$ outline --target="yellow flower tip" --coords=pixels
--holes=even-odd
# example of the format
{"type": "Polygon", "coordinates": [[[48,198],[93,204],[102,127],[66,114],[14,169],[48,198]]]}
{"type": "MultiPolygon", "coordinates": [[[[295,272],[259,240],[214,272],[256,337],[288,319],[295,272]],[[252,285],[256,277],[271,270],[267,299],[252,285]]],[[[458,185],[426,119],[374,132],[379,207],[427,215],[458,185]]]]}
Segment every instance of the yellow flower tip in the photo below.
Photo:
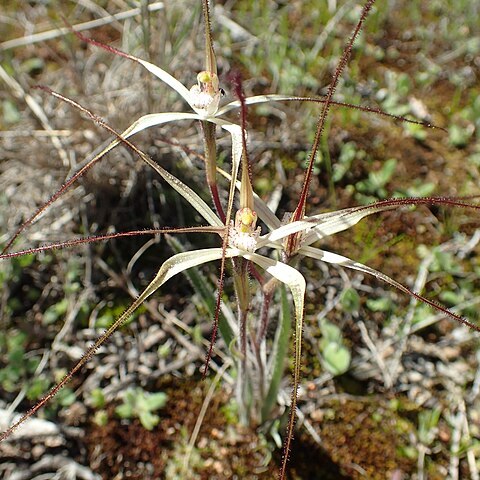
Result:
{"type": "Polygon", "coordinates": [[[203,91],[210,93],[211,95],[215,95],[219,93],[219,85],[218,76],[214,73],[210,71],[206,70],[197,74],[197,80],[199,88],[203,91]]]}
{"type": "Polygon", "coordinates": [[[241,232],[246,233],[252,233],[255,229],[257,219],[257,215],[254,211],[247,207],[238,210],[236,217],[236,226],[241,232]]]}
{"type": "Polygon", "coordinates": [[[210,83],[213,81],[213,77],[210,71],[203,71],[199,73],[198,72],[197,79],[199,83],[210,83]]]}
{"type": "Polygon", "coordinates": [[[260,235],[260,227],[256,228],[257,215],[254,211],[247,207],[238,210],[235,217],[235,221],[230,232],[229,243],[230,247],[239,248],[250,252],[254,252],[256,248],[258,236],[260,235]]]}
{"type": "Polygon", "coordinates": [[[241,217],[241,221],[243,225],[251,225],[253,221],[254,217],[252,213],[249,209],[245,209],[248,211],[243,212],[241,217]]]}
{"type": "Polygon", "coordinates": [[[219,88],[219,84],[217,75],[209,71],[203,71],[197,74],[197,80],[198,84],[191,87],[190,92],[192,98],[191,103],[194,108],[204,111],[201,113],[208,115],[214,115],[217,111],[220,99],[222,94],[219,88]]]}

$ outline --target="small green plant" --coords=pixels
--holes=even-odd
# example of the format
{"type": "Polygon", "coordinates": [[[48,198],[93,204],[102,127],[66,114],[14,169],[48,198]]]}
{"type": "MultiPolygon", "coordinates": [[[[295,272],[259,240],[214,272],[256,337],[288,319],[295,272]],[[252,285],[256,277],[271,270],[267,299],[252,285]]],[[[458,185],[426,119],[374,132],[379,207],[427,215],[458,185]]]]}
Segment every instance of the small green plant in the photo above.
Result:
{"type": "Polygon", "coordinates": [[[371,310],[373,312],[386,312],[390,310],[391,310],[392,306],[393,306],[392,301],[390,298],[386,297],[381,297],[379,298],[371,298],[367,299],[366,304],[367,308],[371,310]]]}
{"type": "Polygon", "coordinates": [[[160,422],[160,417],[154,413],[164,407],[167,401],[167,396],[165,392],[149,393],[140,388],[136,388],[134,389],[129,389],[124,393],[123,403],[115,408],[115,412],[120,418],[129,419],[138,418],[143,426],[146,430],[151,430],[160,422]]]}
{"type": "Polygon", "coordinates": [[[372,171],[368,174],[368,178],[357,183],[355,187],[358,193],[356,197],[359,202],[363,204],[367,204],[378,199],[386,198],[387,194],[386,186],[391,180],[395,172],[397,165],[397,159],[391,158],[387,160],[378,171],[372,171]]]}
{"type": "Polygon", "coordinates": [[[366,156],[366,151],[359,149],[356,143],[351,141],[352,142],[347,142],[342,145],[339,157],[337,162],[333,166],[332,180],[335,182],[341,181],[344,177],[350,170],[354,161],[363,161],[366,156]]]}
{"type": "Polygon", "coordinates": [[[431,445],[437,437],[438,431],[438,423],[442,412],[440,408],[436,408],[432,410],[425,410],[419,413],[418,418],[418,439],[423,445],[427,447],[431,445]]]}
{"type": "Polygon", "coordinates": [[[419,413],[418,418],[418,429],[417,433],[418,443],[418,447],[416,453],[418,457],[417,459],[419,478],[424,478],[424,474],[426,461],[426,456],[432,453],[432,448],[438,436],[438,424],[442,411],[439,407],[431,410],[425,410],[419,413]]]}
{"type": "Polygon", "coordinates": [[[400,115],[405,115],[409,113],[410,107],[404,101],[404,99],[408,94],[411,88],[411,81],[409,77],[406,73],[397,73],[391,70],[387,70],[385,79],[387,84],[386,88],[382,89],[377,93],[377,97],[381,102],[383,107],[386,111],[400,115]]]}
{"type": "Polygon", "coordinates": [[[27,337],[25,333],[21,332],[17,332],[12,335],[6,335],[0,332],[0,351],[6,352],[8,365],[4,368],[0,370],[0,384],[4,390],[8,392],[15,391],[19,382],[25,381],[28,376],[34,373],[40,361],[36,356],[27,358],[25,349],[27,337]]]}
{"type": "Polygon", "coordinates": [[[454,124],[449,127],[449,137],[450,143],[454,146],[458,148],[462,148],[466,146],[474,131],[473,124],[467,128],[454,124]]]}
{"type": "Polygon", "coordinates": [[[322,338],[320,342],[320,351],[322,355],[324,368],[333,375],[340,375],[344,373],[348,370],[350,364],[351,356],[350,352],[346,346],[344,345],[342,333],[339,327],[327,321],[323,321],[321,325],[322,338]]]}
{"type": "Polygon", "coordinates": [[[100,409],[104,408],[106,403],[105,397],[102,390],[99,388],[95,388],[91,393],[90,400],[90,404],[91,404],[93,408],[100,409]]]}

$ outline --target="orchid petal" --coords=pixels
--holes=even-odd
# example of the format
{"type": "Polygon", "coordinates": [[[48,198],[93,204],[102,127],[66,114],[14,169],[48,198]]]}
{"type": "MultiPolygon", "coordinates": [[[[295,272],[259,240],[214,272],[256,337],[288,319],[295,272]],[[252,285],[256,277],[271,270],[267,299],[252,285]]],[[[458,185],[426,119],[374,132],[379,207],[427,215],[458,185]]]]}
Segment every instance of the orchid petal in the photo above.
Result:
{"type": "MultiPolygon", "coordinates": [[[[275,230],[281,226],[281,222],[275,215],[264,201],[253,191],[254,203],[254,209],[257,214],[259,219],[263,221],[270,230],[275,230]]],[[[218,167],[217,166],[217,171],[228,180],[232,183],[232,177],[229,173],[218,167]]],[[[241,181],[236,179],[235,185],[238,191],[241,187],[241,181]]]]}
{"type": "Polygon", "coordinates": [[[179,253],[169,258],[163,263],[154,279],[150,283],[140,295],[137,300],[142,302],[171,278],[181,272],[190,268],[201,265],[208,262],[221,259],[224,254],[228,258],[242,254],[238,249],[228,249],[224,252],[222,248],[212,248],[210,249],[202,249],[179,253]]]}
{"type": "Polygon", "coordinates": [[[304,312],[304,303],[306,287],[306,283],[304,277],[298,270],[283,263],[254,253],[242,253],[243,257],[254,262],[280,281],[287,285],[291,291],[295,307],[295,333],[294,342],[295,346],[294,351],[294,361],[293,384],[291,396],[290,415],[287,431],[287,438],[286,451],[289,451],[291,439],[293,438],[293,432],[295,421],[297,398],[297,393],[300,381],[301,369],[301,357],[303,326],[304,312]]]}
{"type": "MultiPolygon", "coordinates": [[[[215,226],[219,226],[223,225],[221,221],[218,217],[208,206],[193,190],[153,161],[139,150],[136,150],[142,159],[156,171],[201,214],[210,225],[215,226]]],[[[197,114],[187,113],[169,112],[165,113],[150,114],[142,117],[135,122],[122,133],[121,137],[126,139],[131,136],[147,128],[172,121],[189,119],[192,120],[200,120],[203,118],[197,114]]],[[[241,131],[240,126],[225,120],[213,118],[209,118],[208,121],[218,125],[225,130],[229,132],[232,138],[232,173],[235,178],[237,175],[243,148],[241,140],[241,131]]],[[[91,161],[93,161],[105,155],[122,141],[119,139],[115,139],[91,161]]],[[[230,211],[233,204],[234,185],[230,187],[229,201],[230,211]]]]}
{"type": "Polygon", "coordinates": [[[303,231],[307,231],[304,239],[302,243],[308,245],[318,240],[350,228],[357,223],[363,218],[371,214],[390,209],[396,208],[396,206],[388,205],[381,206],[361,207],[350,208],[333,212],[329,212],[305,218],[294,222],[288,223],[261,237],[260,242],[262,246],[270,242],[277,242],[287,236],[303,231]]]}
{"type": "MultiPolygon", "coordinates": [[[[265,95],[259,95],[245,98],[246,105],[251,105],[255,104],[272,102],[276,101],[295,100],[299,98],[294,96],[289,95],[271,94],[265,95]]],[[[228,112],[241,106],[241,102],[238,100],[229,103],[221,108],[217,111],[217,115],[220,116],[228,112]]]]}
{"type": "Polygon", "coordinates": [[[464,202],[459,199],[453,199],[446,197],[414,197],[410,198],[395,198],[381,201],[365,206],[360,206],[323,214],[306,218],[308,222],[317,223],[305,236],[303,240],[303,245],[309,245],[316,241],[345,230],[355,225],[362,219],[372,214],[407,206],[430,205],[441,205],[458,206],[468,208],[479,209],[479,205],[469,204],[464,202]]]}
{"type": "Polygon", "coordinates": [[[123,312],[121,316],[110,325],[107,329],[84,353],[80,359],[64,378],[59,382],[36,404],[24,415],[0,435],[0,442],[6,438],[38,410],[49,400],[55,396],[61,388],[65,386],[76,372],[93,356],[98,349],[118,328],[122,326],[141,305],[150,296],[161,286],[167,281],[175,275],[189,268],[203,264],[213,260],[218,260],[224,256],[229,257],[236,256],[242,253],[236,249],[230,249],[215,248],[181,253],[168,259],[163,263],[154,279],[150,283],[128,308],[123,312]]]}
{"type": "MultiPolygon", "coordinates": [[[[188,119],[197,120],[206,120],[219,126],[230,134],[232,139],[232,177],[236,179],[243,151],[241,128],[240,126],[229,121],[213,117],[204,118],[199,114],[169,112],[167,113],[161,113],[145,115],[131,125],[122,135],[126,138],[147,128],[171,121],[188,119]]],[[[228,208],[226,212],[231,212],[233,204],[234,192],[234,183],[230,187],[228,208]]],[[[104,153],[115,146],[115,141],[104,150],[104,153]]],[[[207,218],[202,214],[206,220],[210,223],[210,219],[207,218]]]]}
{"type": "Polygon", "coordinates": [[[361,220],[367,216],[377,213],[398,208],[398,205],[388,205],[372,204],[374,205],[355,207],[341,210],[334,212],[329,212],[324,214],[308,217],[308,221],[316,224],[305,236],[303,240],[303,245],[310,245],[316,241],[348,229],[355,225],[361,220]]]}
{"type": "MultiPolygon", "coordinates": [[[[242,132],[240,126],[220,119],[208,119],[230,133],[232,140],[232,167],[231,178],[237,178],[243,151],[242,132]]],[[[228,225],[230,221],[232,213],[235,190],[235,181],[230,181],[226,220],[226,224],[228,225]]]]}
{"type": "Polygon", "coordinates": [[[442,305],[426,298],[398,282],[387,275],[363,264],[352,260],[344,256],[309,246],[301,247],[298,253],[327,263],[339,265],[343,267],[359,271],[375,277],[393,286],[407,295],[412,296],[435,309],[453,318],[459,322],[476,331],[480,331],[480,327],[470,322],[464,318],[452,312],[442,305]]]}
{"type": "MultiPolygon", "coordinates": [[[[142,159],[146,163],[153,169],[173,188],[185,198],[210,225],[215,226],[224,226],[218,217],[203,200],[199,195],[173,175],[171,174],[134,146],[134,145],[130,145],[142,159]]],[[[163,114],[152,114],[142,117],[125,130],[120,136],[125,139],[146,128],[163,123],[175,120],[184,119],[198,119],[198,115],[183,113],[165,113],[163,114]]],[[[92,163],[106,154],[122,141],[117,138],[91,160],[92,163]]]]}
{"type": "Polygon", "coordinates": [[[151,63],[136,57],[128,55],[139,63],[150,72],[162,81],[168,85],[174,90],[178,92],[191,107],[194,108],[191,102],[191,96],[189,90],[179,81],[174,77],[159,67],[151,63]]]}
{"type": "MultiPolygon", "coordinates": [[[[287,236],[303,231],[307,232],[302,241],[302,245],[310,245],[316,241],[348,229],[355,225],[364,218],[372,214],[394,209],[408,205],[415,205],[418,203],[426,203],[424,200],[411,198],[413,199],[402,199],[382,201],[371,205],[354,207],[307,217],[299,221],[288,223],[261,237],[258,243],[258,247],[264,246],[269,244],[273,247],[272,242],[277,243],[287,236]]],[[[430,202],[434,203],[435,199],[429,199],[430,202]]]]}

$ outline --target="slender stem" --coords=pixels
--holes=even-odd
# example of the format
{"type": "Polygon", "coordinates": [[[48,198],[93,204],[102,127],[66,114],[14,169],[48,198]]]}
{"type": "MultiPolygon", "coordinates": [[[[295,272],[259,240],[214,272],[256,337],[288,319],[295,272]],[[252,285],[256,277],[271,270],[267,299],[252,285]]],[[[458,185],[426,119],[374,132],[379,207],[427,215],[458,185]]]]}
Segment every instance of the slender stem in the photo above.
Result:
{"type": "Polygon", "coordinates": [[[251,341],[254,352],[258,370],[257,373],[258,377],[257,380],[256,407],[255,409],[256,421],[260,421],[260,416],[257,412],[261,410],[264,400],[266,394],[265,373],[265,366],[264,362],[262,358],[262,341],[256,341],[256,339],[252,338],[251,341]]]}
{"type": "Polygon", "coordinates": [[[226,216],[223,209],[220,199],[217,185],[216,183],[214,184],[209,184],[209,186],[213,202],[217,213],[220,219],[225,223],[226,221],[226,216]]]}
{"type": "Polygon", "coordinates": [[[250,414],[249,402],[247,396],[249,382],[248,381],[247,354],[247,345],[246,334],[248,310],[240,309],[239,312],[239,326],[240,336],[239,340],[240,344],[240,356],[238,364],[238,391],[237,389],[239,410],[240,422],[245,425],[249,424],[250,414]]]}
{"type": "Polygon", "coordinates": [[[270,306],[277,283],[276,279],[272,279],[264,285],[262,289],[263,298],[260,319],[257,328],[257,333],[252,329],[250,337],[252,348],[254,352],[258,370],[257,388],[258,394],[258,404],[261,410],[263,406],[265,398],[267,394],[267,389],[265,373],[265,365],[261,353],[265,341],[269,315],[270,306]]]}
{"type": "Polygon", "coordinates": [[[216,178],[216,159],[217,155],[216,142],[216,125],[210,122],[202,121],[200,123],[202,129],[204,140],[205,157],[206,167],[206,178],[215,208],[221,220],[225,223],[226,216],[220,201],[216,178]]]}

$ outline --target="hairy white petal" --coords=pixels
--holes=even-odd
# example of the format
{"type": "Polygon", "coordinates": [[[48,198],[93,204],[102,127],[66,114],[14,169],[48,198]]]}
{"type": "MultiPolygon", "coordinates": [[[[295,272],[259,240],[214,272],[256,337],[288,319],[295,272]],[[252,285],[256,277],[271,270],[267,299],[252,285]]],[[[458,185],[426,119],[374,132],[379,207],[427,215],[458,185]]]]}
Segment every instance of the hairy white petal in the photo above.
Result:
{"type": "Polygon", "coordinates": [[[314,242],[321,239],[348,229],[355,225],[361,220],[367,216],[384,211],[395,209],[400,207],[397,205],[379,205],[374,204],[367,206],[360,206],[314,216],[308,218],[308,221],[316,224],[305,236],[303,243],[305,245],[309,245],[314,242]]]}
{"type": "MultiPolygon", "coordinates": [[[[246,98],[246,104],[249,105],[279,101],[290,100],[298,98],[296,97],[287,95],[273,94],[268,94],[266,95],[259,95],[246,98]]],[[[222,115],[232,110],[241,106],[241,102],[237,100],[229,103],[218,110],[217,115],[221,116],[222,115]]]]}
{"type": "MultiPolygon", "coordinates": [[[[161,266],[156,276],[140,295],[137,301],[143,301],[157,290],[161,286],[174,276],[181,272],[190,268],[204,264],[212,261],[221,259],[224,253],[222,248],[213,248],[209,249],[205,249],[183,252],[175,255],[166,260],[161,266]]],[[[227,248],[224,255],[228,258],[238,256],[242,256],[242,252],[235,248],[227,248]]]]}
{"type": "Polygon", "coordinates": [[[268,245],[272,243],[276,243],[288,236],[302,231],[306,232],[301,244],[308,245],[316,241],[348,229],[356,224],[365,217],[375,213],[394,209],[400,207],[397,205],[374,205],[368,206],[363,206],[350,208],[332,212],[329,212],[304,218],[304,219],[286,224],[263,236],[259,242],[259,247],[268,245]]]}
{"type": "MultiPolygon", "coordinates": [[[[231,176],[234,180],[237,178],[243,151],[242,130],[240,126],[224,120],[218,119],[210,119],[212,122],[217,124],[230,133],[232,140],[232,169],[231,176]]],[[[235,182],[231,180],[230,184],[226,220],[228,225],[230,221],[235,192],[235,182]]]]}
{"type": "Polygon", "coordinates": [[[300,248],[299,253],[301,254],[327,263],[339,265],[343,267],[359,271],[375,277],[385,282],[410,295],[411,293],[409,289],[387,275],[363,264],[352,260],[344,256],[309,246],[300,248]]]}
{"type": "Polygon", "coordinates": [[[279,244],[278,242],[288,236],[298,232],[308,230],[314,227],[316,224],[307,220],[301,220],[286,224],[261,237],[258,243],[259,247],[267,245],[273,243],[279,244]]]}
{"type": "MultiPolygon", "coordinates": [[[[152,167],[205,218],[210,225],[215,226],[222,226],[223,224],[219,218],[201,198],[189,187],[147,157],[138,152],[144,161],[152,167]]],[[[166,112],[146,115],[137,120],[120,135],[127,140],[131,136],[145,129],[158,125],[172,121],[183,120],[202,120],[201,116],[197,114],[178,112],[166,112]]],[[[225,120],[213,118],[205,119],[219,126],[231,134],[232,140],[232,176],[236,178],[239,167],[243,149],[240,126],[225,120]]],[[[121,142],[119,139],[115,139],[94,158],[98,158],[106,154],[121,142]]],[[[233,181],[230,188],[229,201],[229,212],[233,204],[234,188],[233,181]]]]}

